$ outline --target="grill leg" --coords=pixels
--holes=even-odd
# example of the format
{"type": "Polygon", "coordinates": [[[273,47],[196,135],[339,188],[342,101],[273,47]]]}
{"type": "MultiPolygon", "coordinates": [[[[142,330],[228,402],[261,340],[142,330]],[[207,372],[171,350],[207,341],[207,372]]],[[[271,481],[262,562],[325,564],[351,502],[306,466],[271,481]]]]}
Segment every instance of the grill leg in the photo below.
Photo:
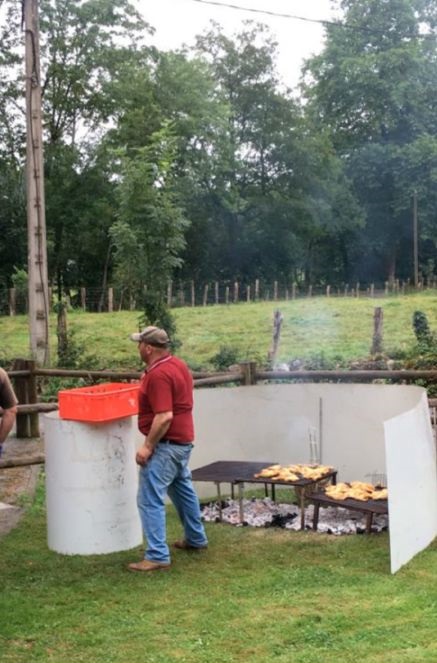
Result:
{"type": "Polygon", "coordinates": [[[371,533],[371,530],[373,518],[373,512],[368,512],[366,516],[366,533],[369,534],[371,533]]]}
{"type": "Polygon", "coordinates": [[[220,483],[218,482],[216,482],[217,494],[218,506],[219,514],[219,518],[221,522],[222,520],[222,505],[221,496],[220,483]]]}
{"type": "Polygon", "coordinates": [[[302,487],[300,490],[300,498],[301,518],[301,530],[304,530],[305,526],[305,489],[302,487]]]}
{"type": "Polygon", "coordinates": [[[238,483],[238,493],[239,507],[239,511],[240,523],[243,524],[244,520],[244,509],[243,504],[244,484],[242,483],[238,483]]]}

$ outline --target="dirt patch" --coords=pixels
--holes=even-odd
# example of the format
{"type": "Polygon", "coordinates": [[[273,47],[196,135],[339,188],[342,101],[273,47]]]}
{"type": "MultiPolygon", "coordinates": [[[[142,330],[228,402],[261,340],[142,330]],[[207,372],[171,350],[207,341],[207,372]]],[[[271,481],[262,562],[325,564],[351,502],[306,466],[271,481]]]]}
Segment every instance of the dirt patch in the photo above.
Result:
{"type": "MultiPolygon", "coordinates": [[[[23,504],[25,499],[33,497],[42,466],[37,465],[8,468],[0,468],[0,538],[5,535],[17,525],[24,511],[23,504]]],[[[19,440],[10,436],[3,446],[2,458],[6,459],[13,458],[26,458],[44,452],[43,442],[39,439],[19,440]]]]}

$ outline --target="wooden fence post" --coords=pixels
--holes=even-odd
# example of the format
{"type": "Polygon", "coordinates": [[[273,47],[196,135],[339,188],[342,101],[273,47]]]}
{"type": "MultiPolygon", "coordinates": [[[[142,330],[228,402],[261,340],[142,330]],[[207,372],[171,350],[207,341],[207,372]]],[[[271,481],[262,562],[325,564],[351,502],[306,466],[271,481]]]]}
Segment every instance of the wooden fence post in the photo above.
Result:
{"type": "Polygon", "coordinates": [[[216,280],[215,285],[215,304],[219,305],[219,284],[216,280]]]}
{"type": "Polygon", "coordinates": [[[228,304],[229,304],[230,290],[229,286],[226,286],[225,293],[225,303],[228,304]]]}
{"type": "Polygon", "coordinates": [[[185,293],[184,291],[182,282],[181,281],[179,285],[178,300],[181,307],[185,306],[185,293]]]}
{"type": "Polygon", "coordinates": [[[280,339],[281,327],[282,327],[283,317],[279,309],[274,312],[273,329],[272,345],[270,350],[268,354],[268,359],[271,364],[275,362],[280,339]]]}
{"type": "Polygon", "coordinates": [[[15,316],[16,314],[16,289],[14,288],[10,288],[9,291],[9,312],[10,316],[15,316]]]}
{"type": "Polygon", "coordinates": [[[61,301],[57,305],[57,326],[56,330],[57,336],[57,347],[58,361],[62,362],[66,355],[68,351],[68,343],[67,320],[67,304],[61,301]]]}
{"type": "Polygon", "coordinates": [[[356,296],[358,299],[360,292],[360,284],[358,281],[356,284],[356,296]]]}
{"type": "Polygon", "coordinates": [[[370,297],[373,298],[374,298],[374,284],[372,283],[370,287],[370,297]]]}
{"type": "MultiPolygon", "coordinates": [[[[27,399],[26,378],[20,377],[15,377],[13,380],[15,393],[20,404],[27,404],[27,399]]],[[[30,432],[28,429],[28,420],[27,415],[18,413],[16,419],[16,434],[17,438],[28,438],[30,432]]],[[[25,368],[26,360],[16,358],[13,363],[13,370],[24,370],[25,368]]]]}
{"type": "Polygon", "coordinates": [[[240,283],[236,282],[234,284],[234,303],[238,303],[239,299],[239,284],[240,283]]]}
{"type": "Polygon", "coordinates": [[[250,303],[251,297],[251,287],[249,283],[246,288],[246,299],[247,303],[250,303]]]}
{"type": "Polygon", "coordinates": [[[195,284],[193,279],[191,282],[191,306],[194,307],[195,307],[195,284]]]}
{"type": "Polygon", "coordinates": [[[259,299],[259,279],[256,279],[255,282],[255,301],[258,301],[259,299]]]}
{"type": "Polygon", "coordinates": [[[256,385],[256,362],[252,361],[247,361],[239,363],[240,368],[243,378],[242,384],[245,386],[256,385]]]}
{"type": "Polygon", "coordinates": [[[348,296],[349,284],[345,284],[344,291],[344,296],[346,297],[348,296]]]}
{"type": "Polygon", "coordinates": [[[380,354],[383,349],[383,309],[380,307],[376,307],[374,310],[374,329],[372,342],[371,353],[373,355],[380,354]]]}
{"type": "Polygon", "coordinates": [[[326,295],[329,299],[330,295],[331,287],[332,286],[328,285],[326,287],[326,295]]]}
{"type": "Polygon", "coordinates": [[[312,285],[309,285],[308,290],[308,297],[312,297],[312,285]]]}
{"type": "MultiPolygon", "coordinates": [[[[36,363],[34,360],[28,360],[27,364],[30,371],[30,375],[28,379],[28,402],[31,404],[38,403],[37,381],[35,373],[36,363]]],[[[30,434],[32,438],[39,437],[40,433],[39,428],[39,420],[38,413],[32,413],[28,415],[29,418],[30,434]]]]}
{"type": "Polygon", "coordinates": [[[385,296],[388,296],[389,292],[389,282],[387,281],[385,281],[385,290],[384,292],[385,296]]]}
{"type": "Polygon", "coordinates": [[[274,293],[273,297],[274,301],[277,301],[278,299],[278,282],[276,281],[274,281],[274,293]]]}
{"type": "Polygon", "coordinates": [[[86,289],[85,287],[81,287],[80,291],[81,297],[81,306],[84,312],[85,310],[86,312],[86,289]]]}
{"type": "Polygon", "coordinates": [[[113,289],[114,288],[110,287],[108,289],[108,312],[112,313],[113,311],[113,289]]]}
{"type": "MultiPolygon", "coordinates": [[[[22,359],[16,359],[13,364],[13,370],[30,370],[30,376],[14,378],[14,389],[20,405],[28,404],[37,402],[37,397],[36,378],[34,372],[36,366],[36,362],[32,360],[22,359]]],[[[17,414],[16,423],[16,434],[17,438],[39,437],[39,428],[38,413],[31,414],[17,414]]]]}
{"type": "Polygon", "coordinates": [[[203,302],[203,306],[205,306],[207,305],[208,297],[208,292],[209,286],[207,283],[204,287],[203,302]]]}
{"type": "Polygon", "coordinates": [[[293,300],[296,299],[296,285],[294,282],[292,285],[292,298],[293,300]]]}

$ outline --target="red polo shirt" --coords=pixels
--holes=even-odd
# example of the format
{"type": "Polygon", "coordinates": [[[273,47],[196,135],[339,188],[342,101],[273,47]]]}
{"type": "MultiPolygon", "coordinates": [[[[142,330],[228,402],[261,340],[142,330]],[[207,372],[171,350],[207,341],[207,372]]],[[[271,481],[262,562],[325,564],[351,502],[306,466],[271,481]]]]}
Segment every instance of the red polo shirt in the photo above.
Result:
{"type": "Polygon", "coordinates": [[[192,413],[193,405],[193,382],[191,374],[186,364],[180,359],[169,354],[156,360],[146,371],[142,378],[139,391],[139,409],[138,426],[140,431],[145,435],[149,433],[155,414],[169,411],[173,412],[173,419],[164,438],[181,443],[191,443],[194,439],[194,429],[192,413]]]}

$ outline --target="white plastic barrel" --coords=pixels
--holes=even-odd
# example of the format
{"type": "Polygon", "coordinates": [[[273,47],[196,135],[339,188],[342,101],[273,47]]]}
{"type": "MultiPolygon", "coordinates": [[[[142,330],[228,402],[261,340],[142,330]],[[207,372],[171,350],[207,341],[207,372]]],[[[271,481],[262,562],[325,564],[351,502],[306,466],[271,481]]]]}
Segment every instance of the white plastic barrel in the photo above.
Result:
{"type": "Polygon", "coordinates": [[[130,549],[142,543],[141,525],[136,505],[138,477],[135,461],[135,434],[132,416],[108,422],[95,424],[60,419],[58,412],[45,415],[46,494],[48,541],[49,548],[59,553],[86,555],[108,553],[130,549]]]}

